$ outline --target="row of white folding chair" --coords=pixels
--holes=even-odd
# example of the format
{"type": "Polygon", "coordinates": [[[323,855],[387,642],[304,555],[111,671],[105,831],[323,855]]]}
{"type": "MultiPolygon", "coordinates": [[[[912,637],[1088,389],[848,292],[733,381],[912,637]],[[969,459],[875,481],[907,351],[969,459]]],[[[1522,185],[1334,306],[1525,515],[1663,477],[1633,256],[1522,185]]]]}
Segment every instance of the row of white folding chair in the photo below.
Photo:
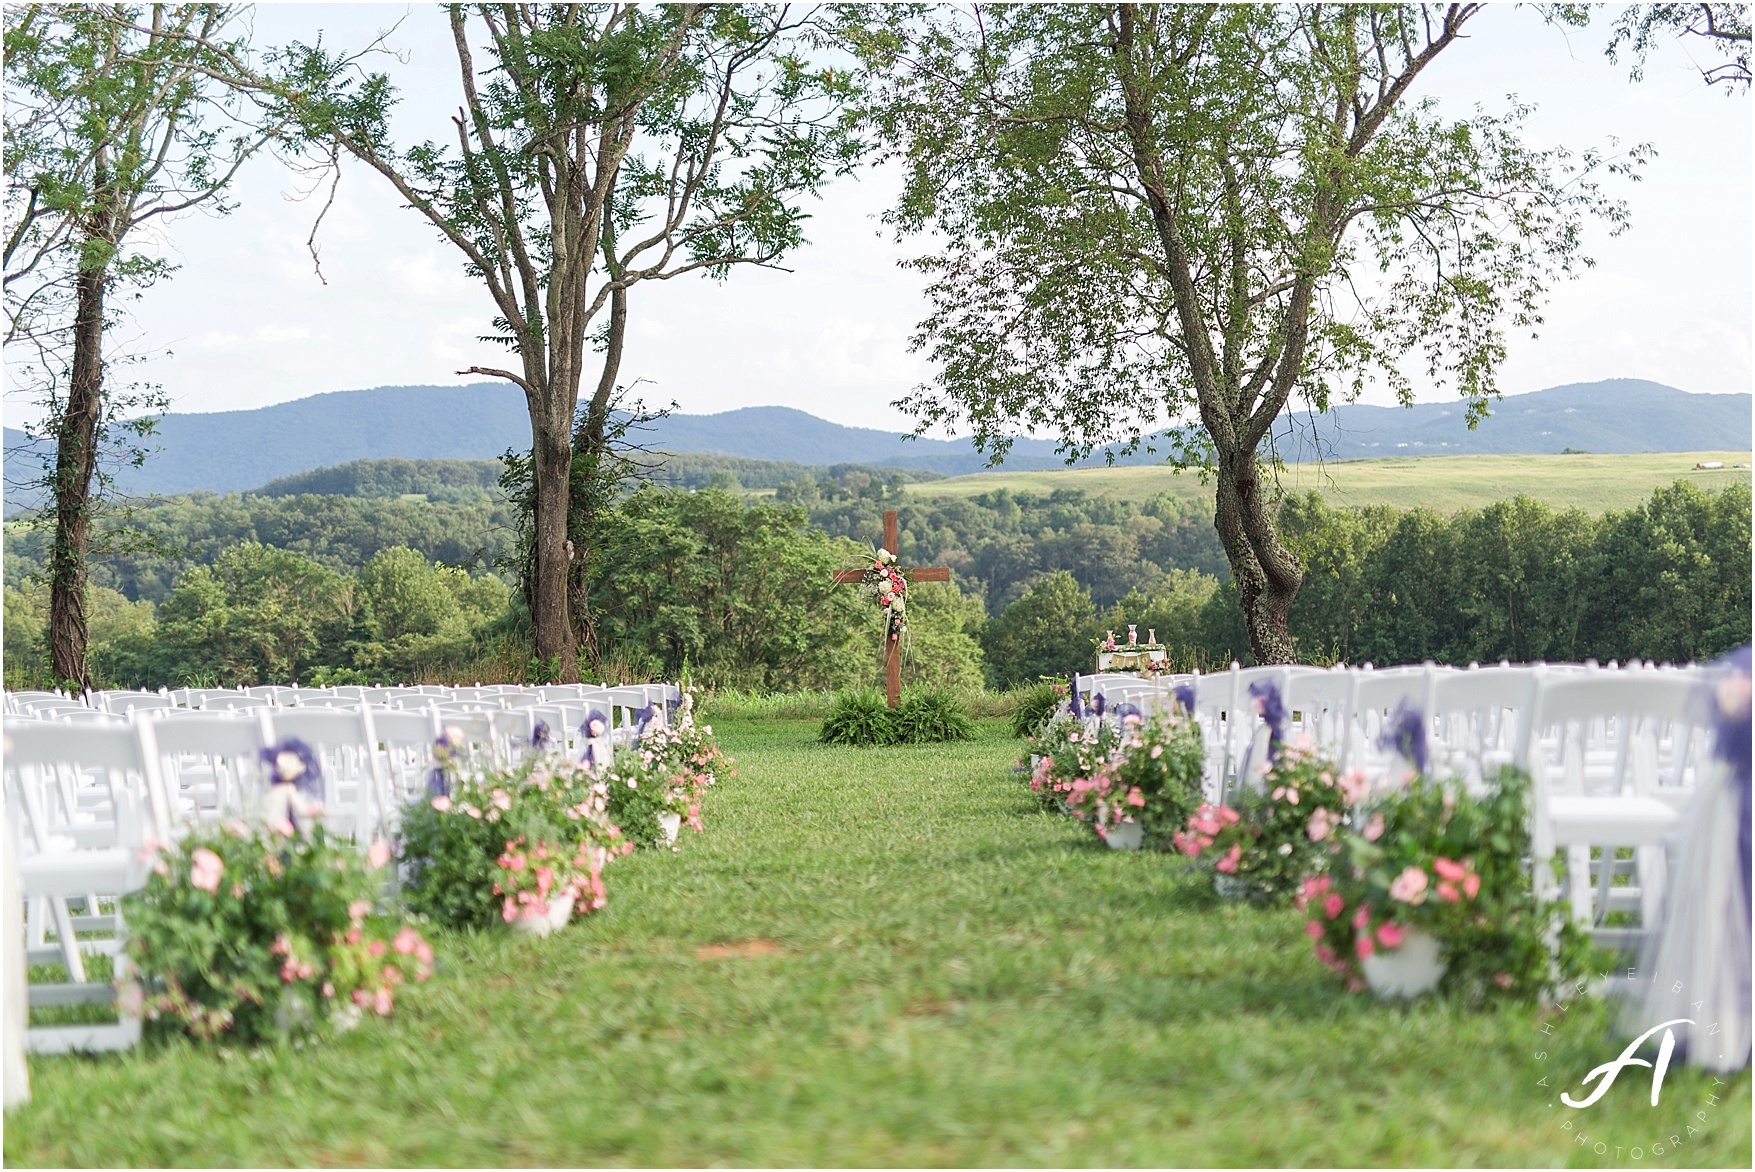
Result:
{"type": "Polygon", "coordinates": [[[43,701],[67,700],[74,699],[59,691],[23,690],[4,694],[4,712],[10,714],[27,712],[32,704],[43,701]]]}
{"type": "MultiPolygon", "coordinates": [[[[267,783],[258,761],[263,748],[295,737],[310,745],[318,760],[325,825],[332,833],[353,837],[363,845],[388,832],[396,813],[385,764],[379,756],[377,735],[367,711],[317,708],[261,709],[246,711],[231,709],[151,711],[140,714],[161,743],[161,767],[180,818],[202,820],[229,817],[253,818],[267,783]]],[[[431,735],[423,737],[423,745],[430,753],[431,735]]]]}
{"type": "MultiPolygon", "coordinates": [[[[1662,897],[1662,842],[1690,794],[1704,753],[1705,727],[1683,719],[1698,702],[1699,672],[1639,666],[1549,665],[1455,669],[1428,664],[1380,671],[1271,669],[1190,680],[1197,687],[1197,717],[1209,737],[1209,790],[1216,774],[1222,791],[1238,782],[1234,770],[1264,754],[1266,736],[1245,700],[1248,684],[1265,677],[1279,684],[1293,735],[1306,734],[1343,764],[1379,779],[1400,777],[1401,767],[1381,741],[1385,725],[1398,707],[1408,703],[1426,720],[1429,770],[1458,777],[1475,790],[1502,764],[1524,763],[1534,776],[1532,825],[1540,858],[1551,858],[1555,844],[1568,850],[1568,890],[1575,915],[1599,924],[1612,911],[1637,909],[1646,928],[1654,923],[1662,897]],[[1616,847],[1634,847],[1633,885],[1614,889],[1616,847]],[[1592,878],[1590,847],[1601,852],[1592,878]]],[[[1105,681],[1124,699],[1149,702],[1181,681],[1166,678],[1151,685],[1105,681]]]]}
{"type": "Polygon", "coordinates": [[[80,699],[55,695],[43,696],[39,695],[15,700],[12,711],[19,715],[46,716],[63,714],[69,712],[91,711],[80,699]]]}
{"type": "MultiPolygon", "coordinates": [[[[1599,926],[1611,912],[1639,910],[1643,929],[1654,925],[1661,906],[1664,862],[1660,845],[1693,792],[1707,734],[1704,724],[1688,715],[1699,703],[1700,673],[1639,667],[1593,669],[1589,664],[1457,669],[1426,667],[1359,674],[1352,695],[1351,741],[1341,760],[1375,778],[1395,778],[1401,770],[1381,741],[1382,724],[1400,703],[1412,704],[1427,720],[1429,771],[1458,777],[1477,790],[1500,765],[1520,764],[1532,773],[1532,830],[1535,859],[1549,860],[1557,846],[1567,851],[1567,889],[1575,916],[1599,926]],[[1635,855],[1631,868],[1616,863],[1617,847],[1632,847],[1635,855]],[[1612,886],[1615,876],[1630,872],[1635,881],[1623,889],[1612,886]],[[1593,881],[1591,847],[1600,851],[1593,881]]],[[[1538,883],[1552,891],[1551,869],[1537,866],[1538,883]]]]}
{"type": "Polygon", "coordinates": [[[94,706],[115,714],[126,715],[136,710],[169,709],[177,706],[175,700],[167,693],[136,691],[117,691],[93,695],[94,706]]]}

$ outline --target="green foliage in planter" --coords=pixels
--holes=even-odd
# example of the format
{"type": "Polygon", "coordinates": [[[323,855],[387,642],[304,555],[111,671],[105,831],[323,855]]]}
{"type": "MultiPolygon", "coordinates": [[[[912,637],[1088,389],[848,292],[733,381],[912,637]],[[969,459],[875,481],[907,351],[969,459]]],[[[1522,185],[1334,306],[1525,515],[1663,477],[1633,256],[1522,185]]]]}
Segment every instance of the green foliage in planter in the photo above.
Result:
{"type": "Polygon", "coordinates": [[[497,869],[496,860],[508,838],[505,827],[485,819],[448,817],[424,800],[407,806],[400,826],[401,856],[407,869],[403,897],[410,910],[447,926],[484,928],[498,921],[501,899],[492,891],[497,869]]]}
{"type": "Polygon", "coordinates": [[[1113,770],[1117,792],[1127,796],[1137,789],[1143,804],[1129,812],[1145,825],[1146,845],[1156,850],[1172,850],[1172,835],[1183,828],[1188,818],[1201,803],[1205,755],[1203,740],[1195,721],[1182,715],[1128,723],[1124,731],[1124,749],[1113,770]]]}
{"type": "Polygon", "coordinates": [[[221,827],[203,826],[156,854],[146,887],[123,900],[129,925],[128,954],[142,980],[140,1012],[155,1029],[180,1030],[202,1040],[228,1039],[252,1044],[311,1030],[329,1021],[358,1020],[362,1006],[387,1016],[404,981],[424,981],[431,971],[432,950],[414,929],[367,917],[380,892],[381,876],[372,873],[388,859],[387,847],[363,857],[352,842],[330,838],[320,825],[299,836],[285,837],[234,821],[221,827]]]}
{"type": "Polygon", "coordinates": [[[554,855],[550,867],[556,892],[570,887],[593,898],[575,904],[576,913],[595,909],[602,899],[597,873],[602,861],[633,848],[607,815],[607,787],[584,766],[538,754],[515,768],[468,777],[446,776],[447,793],[408,805],[401,826],[401,860],[405,870],[404,899],[410,910],[455,928],[480,928],[513,919],[520,912],[506,901],[520,889],[522,865],[509,874],[501,859],[540,849],[554,855]]]}
{"type": "Polygon", "coordinates": [[[1068,688],[1066,684],[1044,680],[1017,690],[1010,720],[1011,735],[1019,739],[1031,737],[1044,727],[1058,705],[1067,698],[1068,688]]]}
{"type": "Polygon", "coordinates": [[[885,697],[874,689],[864,688],[837,693],[821,728],[820,738],[823,743],[861,746],[866,745],[888,745],[896,742],[895,716],[887,706],[885,697]]]}
{"type": "Polygon", "coordinates": [[[636,846],[649,848],[663,844],[664,838],[658,816],[671,813],[686,819],[696,798],[678,786],[674,767],[657,753],[642,752],[642,745],[618,747],[611,767],[605,777],[608,816],[636,846]]]}
{"type": "Polygon", "coordinates": [[[957,696],[945,688],[923,688],[904,694],[892,724],[894,740],[898,743],[931,744],[972,740],[974,736],[974,727],[957,696]]]}
{"type": "Polygon", "coordinates": [[[1299,901],[1310,917],[1306,931],[1316,943],[1319,959],[1357,984],[1363,959],[1379,949],[1397,947],[1405,929],[1420,928],[1438,938],[1448,964],[1441,988],[1472,1003],[1495,997],[1533,1000],[1590,972],[1603,960],[1561,901],[1544,902],[1535,895],[1529,830],[1530,778],[1524,771],[1507,765],[1490,778],[1484,794],[1474,794],[1451,782],[1418,777],[1354,810],[1351,831],[1339,837],[1340,856],[1328,875],[1308,882],[1299,901]]]}

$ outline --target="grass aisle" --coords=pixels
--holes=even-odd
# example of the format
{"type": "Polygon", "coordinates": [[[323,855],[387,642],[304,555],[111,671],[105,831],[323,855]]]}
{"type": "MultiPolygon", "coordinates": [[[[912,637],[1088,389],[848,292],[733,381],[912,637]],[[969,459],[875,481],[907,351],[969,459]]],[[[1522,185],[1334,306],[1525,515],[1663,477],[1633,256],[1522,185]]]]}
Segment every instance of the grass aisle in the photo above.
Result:
{"type": "MultiPolygon", "coordinates": [[[[1089,1165],[1628,1164],[1578,1148],[1555,1126],[1534,1054],[1531,1011],[1469,1012],[1429,1002],[1403,1010],[1340,994],[1303,939],[1296,916],[1217,903],[1176,858],[1104,851],[1075,823],[1040,813],[1009,767],[1018,746],[988,720],[974,745],[860,751],[813,745],[814,724],[778,721],[725,723],[717,730],[741,770],[708,797],[708,831],[675,855],[638,855],[611,867],[609,908],[544,942],[498,934],[439,939],[442,973],[400,1000],[396,1017],[319,1046],[219,1053],[173,1044],[113,1057],[34,1062],[35,1103],[6,1118],[6,1164],[1089,1165]]],[[[1672,1068],[1658,1113],[1645,1107],[1650,1081],[1629,1070],[1609,1093],[1619,1113],[1652,1113],[1653,1134],[1668,1135],[1716,1092],[1705,1132],[1647,1165],[1750,1165],[1750,1084],[1746,1073],[1715,1090],[1703,1075],[1672,1068]]],[[[1613,1057],[1599,1014],[1577,1006],[1547,1048],[1578,1063],[1613,1057]]]]}

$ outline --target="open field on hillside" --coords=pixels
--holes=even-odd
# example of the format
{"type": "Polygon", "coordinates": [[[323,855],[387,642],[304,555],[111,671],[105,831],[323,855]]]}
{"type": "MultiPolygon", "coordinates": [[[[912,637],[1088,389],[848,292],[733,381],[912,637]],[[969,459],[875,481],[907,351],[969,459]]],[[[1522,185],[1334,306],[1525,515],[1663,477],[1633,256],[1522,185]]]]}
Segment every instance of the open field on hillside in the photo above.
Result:
{"type": "MultiPolygon", "coordinates": [[[[1698,452],[1619,455],[1488,455],[1415,457],[1341,461],[1286,466],[1280,477],[1285,492],[1318,491],[1331,506],[1387,504],[1408,508],[1422,506],[1445,512],[1478,507],[1522,493],[1556,508],[1576,506],[1592,513],[1631,507],[1648,498],[1654,489],[1684,478],[1710,491],[1750,477],[1749,452],[1698,452]],[[1724,470],[1695,471],[1696,462],[1724,461],[1724,470]]],[[[1213,490],[1195,474],[1154,466],[1011,472],[1000,470],[907,486],[907,491],[923,496],[966,498],[999,489],[1044,494],[1063,487],[1139,501],[1164,492],[1205,501],[1213,490]]]]}

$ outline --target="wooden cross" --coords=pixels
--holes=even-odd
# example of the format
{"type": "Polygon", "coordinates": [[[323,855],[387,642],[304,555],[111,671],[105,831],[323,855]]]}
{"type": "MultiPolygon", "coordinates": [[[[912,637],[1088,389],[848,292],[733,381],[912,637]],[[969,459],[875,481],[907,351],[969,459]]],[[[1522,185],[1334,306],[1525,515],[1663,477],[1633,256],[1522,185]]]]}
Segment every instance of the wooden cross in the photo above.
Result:
{"type": "MultiPolygon", "coordinates": [[[[886,624],[885,655],[886,687],[888,706],[893,709],[899,705],[901,686],[899,641],[889,639],[886,624]]],[[[950,571],[942,566],[900,570],[907,582],[949,582],[950,571]]],[[[893,555],[897,553],[899,542],[897,513],[891,509],[883,514],[884,531],[882,547],[893,555]]],[[[860,584],[864,579],[865,569],[835,570],[833,581],[837,584],[860,584]]]]}

